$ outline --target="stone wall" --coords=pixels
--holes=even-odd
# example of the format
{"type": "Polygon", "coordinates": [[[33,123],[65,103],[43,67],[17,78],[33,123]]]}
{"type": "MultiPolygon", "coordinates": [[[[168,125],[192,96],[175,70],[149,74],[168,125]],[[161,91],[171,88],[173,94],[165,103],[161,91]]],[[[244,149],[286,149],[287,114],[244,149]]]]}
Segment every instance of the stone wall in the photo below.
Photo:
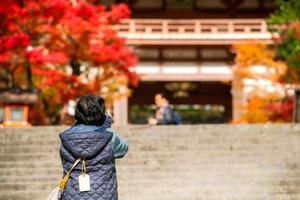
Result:
{"type": "MultiPolygon", "coordinates": [[[[300,125],[286,124],[288,125],[231,125],[161,126],[157,127],[139,126],[116,127],[115,129],[128,141],[130,148],[128,155],[117,163],[117,167],[119,182],[119,200],[126,200],[300,200],[300,125]]],[[[0,200],[43,200],[57,184],[61,176],[61,168],[58,151],[59,146],[58,133],[68,127],[37,127],[26,129],[0,129],[0,200]]]]}

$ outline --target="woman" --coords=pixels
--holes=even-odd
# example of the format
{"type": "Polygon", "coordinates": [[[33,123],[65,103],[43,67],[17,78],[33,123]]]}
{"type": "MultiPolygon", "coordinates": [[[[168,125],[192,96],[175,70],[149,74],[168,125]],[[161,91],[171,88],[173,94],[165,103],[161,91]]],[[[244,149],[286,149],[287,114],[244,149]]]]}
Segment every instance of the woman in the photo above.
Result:
{"type": "Polygon", "coordinates": [[[154,100],[157,107],[155,118],[152,117],[148,119],[148,124],[151,125],[167,125],[174,124],[173,119],[173,112],[166,97],[163,93],[157,93],[155,96],[154,100]]]}
{"type": "Polygon", "coordinates": [[[62,200],[118,200],[117,187],[117,181],[115,165],[115,158],[121,158],[128,152],[128,146],[124,139],[114,132],[111,127],[112,120],[111,117],[105,115],[105,103],[103,98],[92,95],[87,95],[82,97],[81,97],[76,106],[75,113],[76,124],[69,129],[61,133],[60,134],[61,143],[60,152],[64,173],[65,176],[79,157],[81,159],[81,163],[77,165],[71,173],[68,181],[62,195],[62,200]],[[89,181],[82,183],[80,187],[79,186],[79,175],[87,178],[87,174],[89,177],[89,181]]]}

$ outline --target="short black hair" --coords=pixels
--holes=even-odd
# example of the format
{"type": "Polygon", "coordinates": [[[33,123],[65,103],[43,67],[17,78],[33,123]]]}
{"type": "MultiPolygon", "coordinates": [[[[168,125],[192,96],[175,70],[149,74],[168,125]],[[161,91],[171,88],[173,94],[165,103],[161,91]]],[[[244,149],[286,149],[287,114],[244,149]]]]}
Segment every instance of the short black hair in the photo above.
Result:
{"type": "Polygon", "coordinates": [[[92,125],[96,125],[101,126],[104,122],[106,118],[105,111],[105,100],[101,97],[90,94],[83,96],[79,99],[79,100],[76,106],[75,111],[75,118],[78,124],[92,125]]]}
{"type": "Polygon", "coordinates": [[[162,92],[156,93],[155,97],[157,95],[160,95],[162,98],[167,99],[168,99],[167,95],[165,93],[162,92]]]}

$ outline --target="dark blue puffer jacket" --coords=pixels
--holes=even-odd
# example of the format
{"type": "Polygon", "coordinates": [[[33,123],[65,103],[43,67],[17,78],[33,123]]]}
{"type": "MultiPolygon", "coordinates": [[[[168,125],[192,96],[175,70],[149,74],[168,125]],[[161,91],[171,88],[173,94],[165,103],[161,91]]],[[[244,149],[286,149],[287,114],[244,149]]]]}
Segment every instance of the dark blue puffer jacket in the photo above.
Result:
{"type": "Polygon", "coordinates": [[[62,200],[118,200],[117,187],[117,181],[115,165],[115,158],[113,150],[113,140],[112,140],[114,133],[106,130],[110,128],[111,120],[106,120],[106,122],[101,126],[76,125],[60,134],[60,138],[62,143],[60,150],[60,154],[64,171],[64,175],[68,172],[77,158],[81,158],[86,160],[87,173],[90,177],[91,190],[87,192],[80,192],[79,188],[78,177],[81,175],[82,167],[81,161],[72,172],[62,196],[62,200]]]}

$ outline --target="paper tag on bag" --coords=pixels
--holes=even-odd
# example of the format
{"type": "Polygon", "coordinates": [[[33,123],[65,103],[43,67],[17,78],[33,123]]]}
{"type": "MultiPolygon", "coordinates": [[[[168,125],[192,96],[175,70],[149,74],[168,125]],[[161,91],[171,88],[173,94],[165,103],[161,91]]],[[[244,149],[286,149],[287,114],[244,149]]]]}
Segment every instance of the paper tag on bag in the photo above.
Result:
{"type": "Polygon", "coordinates": [[[89,191],[90,189],[90,176],[87,174],[83,175],[80,175],[79,178],[79,188],[80,192],[82,192],[89,191]]]}

